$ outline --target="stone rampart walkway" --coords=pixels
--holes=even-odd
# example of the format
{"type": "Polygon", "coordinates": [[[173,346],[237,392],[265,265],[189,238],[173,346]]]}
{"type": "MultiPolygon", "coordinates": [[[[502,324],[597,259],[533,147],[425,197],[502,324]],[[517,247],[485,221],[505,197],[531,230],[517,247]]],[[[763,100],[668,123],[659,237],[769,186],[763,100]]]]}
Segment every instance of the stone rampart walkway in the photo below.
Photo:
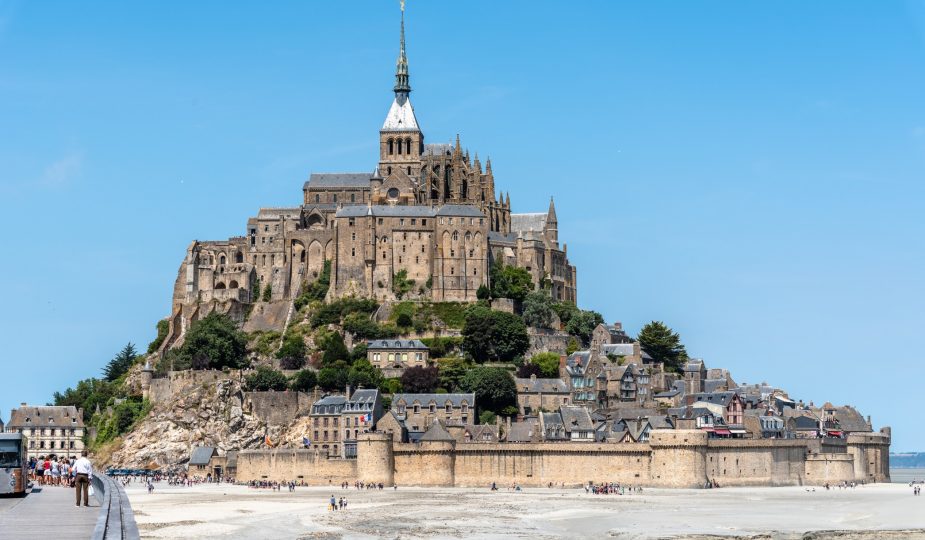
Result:
{"type": "Polygon", "coordinates": [[[55,486],[35,487],[25,498],[0,498],[0,540],[20,540],[24,539],[49,540],[86,540],[92,536],[100,510],[99,502],[93,497],[90,498],[90,508],[75,507],[75,489],[55,486]]]}

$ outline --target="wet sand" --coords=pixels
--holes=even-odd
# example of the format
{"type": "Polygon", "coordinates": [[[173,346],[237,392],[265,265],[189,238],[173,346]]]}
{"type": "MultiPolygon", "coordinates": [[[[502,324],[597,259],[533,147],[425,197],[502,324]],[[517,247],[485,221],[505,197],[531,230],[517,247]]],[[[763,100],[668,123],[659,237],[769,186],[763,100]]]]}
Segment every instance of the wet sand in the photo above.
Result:
{"type": "Polygon", "coordinates": [[[278,492],[228,485],[205,485],[188,488],[158,486],[150,496],[140,484],[127,487],[142,538],[263,538],[286,539],[455,538],[480,539],[511,537],[538,539],[607,537],[626,539],[695,538],[721,537],[802,538],[806,532],[818,532],[804,538],[866,539],[871,538],[925,538],[925,495],[913,497],[911,487],[895,484],[877,484],[845,490],[797,487],[769,488],[726,488],[714,490],[645,490],[641,495],[591,495],[582,490],[534,488],[519,492],[456,488],[403,488],[378,491],[314,487],[278,492]],[[348,509],[331,513],[326,506],[331,494],[348,497],[348,509]],[[851,535],[832,531],[854,531],[851,535]]]}

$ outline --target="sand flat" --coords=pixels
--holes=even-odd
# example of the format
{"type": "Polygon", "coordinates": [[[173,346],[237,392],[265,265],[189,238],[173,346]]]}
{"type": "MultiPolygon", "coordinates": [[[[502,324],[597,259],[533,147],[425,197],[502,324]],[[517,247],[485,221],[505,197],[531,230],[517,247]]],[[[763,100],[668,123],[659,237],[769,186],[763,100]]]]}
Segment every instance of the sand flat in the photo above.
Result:
{"type": "MultiPolygon", "coordinates": [[[[681,490],[647,489],[640,495],[592,495],[583,490],[532,488],[517,492],[461,488],[401,488],[380,491],[300,486],[294,493],[252,489],[230,485],[205,485],[173,488],[161,483],[150,496],[142,486],[131,484],[127,489],[143,538],[333,538],[356,539],[379,538],[497,538],[502,536],[537,539],[605,537],[627,539],[701,538],[706,536],[796,538],[813,531],[853,531],[858,534],[837,535],[841,538],[925,538],[925,496],[915,497],[907,485],[881,484],[829,490],[803,487],[753,488],[725,488],[713,490],[681,490]],[[348,509],[331,513],[326,507],[330,494],[349,500],[348,509]],[[871,531],[905,531],[890,534],[871,531]]],[[[836,534],[820,532],[813,538],[834,538],[836,534]]]]}

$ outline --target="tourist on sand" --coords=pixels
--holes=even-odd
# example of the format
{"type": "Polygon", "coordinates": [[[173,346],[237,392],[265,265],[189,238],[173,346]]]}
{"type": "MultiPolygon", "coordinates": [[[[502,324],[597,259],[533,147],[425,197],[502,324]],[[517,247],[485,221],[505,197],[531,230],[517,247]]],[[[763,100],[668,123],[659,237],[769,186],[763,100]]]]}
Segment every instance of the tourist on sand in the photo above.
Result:
{"type": "Polygon", "coordinates": [[[336,508],[336,500],[333,494],[332,493],[329,502],[330,510],[335,512],[336,508]]]}
{"type": "Polygon", "coordinates": [[[76,478],[75,482],[76,500],[76,507],[81,506],[81,497],[83,497],[83,505],[89,508],[89,492],[90,478],[92,474],[92,467],[91,463],[87,457],[87,451],[83,450],[80,457],[75,463],[74,467],[76,478]]]}

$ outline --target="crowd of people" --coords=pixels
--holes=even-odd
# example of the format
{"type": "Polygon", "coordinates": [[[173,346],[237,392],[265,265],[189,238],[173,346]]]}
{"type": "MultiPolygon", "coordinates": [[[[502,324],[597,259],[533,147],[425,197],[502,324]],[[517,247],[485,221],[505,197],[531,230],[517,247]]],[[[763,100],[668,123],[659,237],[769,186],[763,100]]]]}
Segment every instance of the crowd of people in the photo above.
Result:
{"type": "Polygon", "coordinates": [[[69,458],[50,455],[37,458],[30,458],[29,462],[30,478],[35,485],[52,486],[74,487],[76,478],[76,474],[73,466],[77,459],[73,457],[69,458]]]}
{"type": "Polygon", "coordinates": [[[609,483],[601,483],[595,484],[590,482],[585,487],[585,492],[593,494],[605,494],[626,495],[628,491],[630,494],[642,492],[642,486],[625,486],[618,483],[611,482],[609,483]]]}

